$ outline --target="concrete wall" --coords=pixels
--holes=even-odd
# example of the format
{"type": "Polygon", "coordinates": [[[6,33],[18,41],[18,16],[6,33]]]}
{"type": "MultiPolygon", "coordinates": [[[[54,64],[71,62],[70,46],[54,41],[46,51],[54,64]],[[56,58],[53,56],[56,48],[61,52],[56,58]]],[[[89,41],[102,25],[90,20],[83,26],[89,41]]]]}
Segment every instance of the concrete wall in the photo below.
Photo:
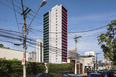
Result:
{"type": "MultiPolygon", "coordinates": [[[[7,60],[11,59],[9,60],[15,59],[22,60],[23,56],[23,51],[16,50],[10,49],[0,48],[0,58],[6,58],[7,60]]],[[[26,59],[28,62],[28,53],[26,53],[26,59]]]]}

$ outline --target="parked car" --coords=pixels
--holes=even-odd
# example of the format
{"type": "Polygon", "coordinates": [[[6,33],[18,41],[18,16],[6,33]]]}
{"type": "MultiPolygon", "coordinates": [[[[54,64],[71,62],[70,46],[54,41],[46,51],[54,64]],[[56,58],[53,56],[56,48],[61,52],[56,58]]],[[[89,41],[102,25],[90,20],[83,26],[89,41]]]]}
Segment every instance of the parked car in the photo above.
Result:
{"type": "Polygon", "coordinates": [[[62,77],[66,77],[70,74],[74,74],[75,73],[71,71],[67,71],[62,73],[62,77]]]}
{"type": "Polygon", "coordinates": [[[108,71],[101,71],[97,72],[100,73],[102,77],[108,77],[107,72],[108,71]]]}
{"type": "Polygon", "coordinates": [[[40,73],[42,74],[38,74],[38,75],[34,77],[57,77],[52,75],[53,74],[47,73],[40,73]]]}
{"type": "Polygon", "coordinates": [[[89,77],[87,75],[83,75],[82,77],[89,77]]]}
{"type": "Polygon", "coordinates": [[[70,74],[66,77],[84,77],[82,75],[70,74]]]}
{"type": "Polygon", "coordinates": [[[102,77],[100,73],[89,73],[88,77],[102,77]]]}
{"type": "Polygon", "coordinates": [[[110,69],[112,70],[108,70],[107,73],[107,77],[116,77],[116,69],[110,69]]]}
{"type": "Polygon", "coordinates": [[[113,72],[113,76],[116,77],[116,69],[112,69],[111,71],[113,72]]]}

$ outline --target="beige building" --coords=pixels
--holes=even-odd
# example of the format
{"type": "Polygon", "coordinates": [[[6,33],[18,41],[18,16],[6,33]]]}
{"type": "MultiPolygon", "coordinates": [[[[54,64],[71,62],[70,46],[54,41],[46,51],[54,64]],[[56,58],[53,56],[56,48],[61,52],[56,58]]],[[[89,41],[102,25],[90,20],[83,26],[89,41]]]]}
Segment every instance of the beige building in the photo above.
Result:
{"type": "Polygon", "coordinates": [[[36,62],[36,51],[34,50],[29,52],[29,56],[28,60],[32,62],[36,62]]]}
{"type": "MultiPolygon", "coordinates": [[[[0,58],[4,58],[8,60],[10,60],[15,59],[22,60],[23,56],[23,51],[16,50],[12,49],[0,48],[0,58]]],[[[28,62],[28,51],[26,54],[26,59],[28,62]]]]}
{"type": "Polygon", "coordinates": [[[36,58],[36,62],[43,62],[43,41],[39,39],[37,39],[36,44],[36,56],[35,54],[36,58]]]}
{"type": "Polygon", "coordinates": [[[94,60],[95,62],[95,56],[91,55],[87,56],[81,56],[80,64],[81,62],[83,65],[83,73],[87,73],[87,70],[94,70],[95,69],[95,65],[94,60]]]}
{"type": "Polygon", "coordinates": [[[83,65],[83,72],[85,73],[89,70],[94,70],[95,68],[95,52],[93,51],[89,51],[84,53],[86,54],[83,56],[81,56],[80,64],[81,62],[83,65]]]}
{"type": "Polygon", "coordinates": [[[72,71],[76,73],[74,74],[80,74],[87,73],[88,70],[92,70],[95,69],[95,62],[94,64],[95,60],[95,52],[93,51],[85,52],[85,55],[84,56],[80,56],[78,53],[77,54],[75,50],[69,50],[68,53],[68,63],[72,63],[73,66],[72,71]]]}

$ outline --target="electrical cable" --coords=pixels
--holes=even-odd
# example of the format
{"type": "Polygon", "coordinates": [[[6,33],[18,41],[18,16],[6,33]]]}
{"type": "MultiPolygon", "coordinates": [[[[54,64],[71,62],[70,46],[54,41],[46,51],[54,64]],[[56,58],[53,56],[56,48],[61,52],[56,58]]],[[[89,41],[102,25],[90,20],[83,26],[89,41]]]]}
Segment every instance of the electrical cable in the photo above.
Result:
{"type": "MultiPolygon", "coordinates": [[[[3,2],[1,0],[0,3],[1,3],[7,7],[13,10],[14,9],[3,2]]],[[[16,10],[17,13],[22,14],[20,12],[16,10]]]]}
{"type": "MultiPolygon", "coordinates": [[[[1,38],[2,37],[13,39],[20,40],[21,42],[22,38],[23,37],[19,38],[7,35],[0,34],[1,38]]],[[[32,41],[36,41],[31,39],[30,39],[26,41],[28,42],[26,43],[30,43],[32,45],[36,45],[36,43],[28,41],[31,40],[32,41]]],[[[49,47],[59,50],[63,50],[52,46],[49,47]]],[[[11,35],[10,32],[9,34],[11,35]]],[[[19,35],[19,37],[20,37],[20,36],[19,35]]]]}
{"type": "MultiPolygon", "coordinates": [[[[0,40],[2,42],[8,42],[6,43],[16,44],[14,42],[8,41],[0,40]]],[[[28,44],[26,45],[33,48],[37,48],[31,45],[28,44]]],[[[49,53],[56,54],[56,53],[49,52],[49,53]]],[[[63,55],[61,55],[57,53],[57,55],[61,56],[63,55]]]]}
{"type": "Polygon", "coordinates": [[[70,33],[80,33],[89,32],[101,29],[105,27],[106,27],[108,26],[104,26],[97,28],[88,30],[76,32],[67,32],[70,33]]]}
{"type": "Polygon", "coordinates": [[[4,19],[0,19],[0,21],[9,21],[5,19],[4,19]]]}
{"type": "Polygon", "coordinates": [[[16,13],[14,5],[14,1],[12,0],[12,3],[14,12],[17,25],[18,29],[18,30],[20,33],[19,26],[16,13]]]}
{"type": "MultiPolygon", "coordinates": [[[[22,4],[22,3],[18,2],[20,1],[15,0],[17,3],[22,4]]],[[[23,4],[23,7],[27,8],[29,7],[27,7],[23,4]]],[[[31,12],[35,13],[37,12],[34,12],[31,8],[31,12]]]]}
{"type": "MultiPolygon", "coordinates": [[[[3,2],[1,0],[0,3],[1,3],[7,7],[13,10],[14,9],[3,2]]],[[[15,11],[21,15],[21,13],[15,9],[15,11]]],[[[32,20],[32,18],[28,16],[27,18],[31,20],[32,20]]],[[[36,21],[34,22],[41,23],[37,21],[36,21]]],[[[30,13],[29,15],[31,15],[30,13]]],[[[20,10],[21,10],[21,9],[20,8],[20,10]]]]}
{"type": "Polygon", "coordinates": [[[5,31],[12,32],[20,34],[22,34],[22,33],[15,31],[5,29],[1,28],[0,29],[0,30],[5,31]]]}

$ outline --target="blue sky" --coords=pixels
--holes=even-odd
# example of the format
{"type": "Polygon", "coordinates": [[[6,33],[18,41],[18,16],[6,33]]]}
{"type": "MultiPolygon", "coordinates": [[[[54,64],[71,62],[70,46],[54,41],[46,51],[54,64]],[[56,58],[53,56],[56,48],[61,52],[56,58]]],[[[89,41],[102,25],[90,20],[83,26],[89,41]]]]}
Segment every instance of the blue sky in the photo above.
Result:
{"type": "MultiPolygon", "coordinates": [[[[68,11],[68,32],[76,32],[89,30],[101,27],[107,25],[111,20],[115,20],[116,18],[116,4],[115,6],[116,0],[46,0],[47,2],[47,4],[40,9],[38,13],[31,26],[31,28],[42,31],[43,30],[42,21],[42,15],[48,11],[50,11],[53,6],[58,5],[62,4],[68,11]]],[[[83,37],[79,39],[78,38],[77,51],[79,54],[84,55],[84,52],[89,51],[101,52],[100,53],[99,58],[100,60],[103,59],[103,53],[98,44],[97,37],[101,33],[107,32],[106,31],[106,27],[95,31],[94,31],[82,33],[69,33],[68,36],[68,48],[69,50],[73,50],[75,47],[75,43],[73,38],[76,36],[74,35],[81,36],[83,37]]],[[[16,21],[14,12],[12,8],[13,8],[12,4],[12,0],[0,0],[0,28],[18,31],[18,29],[16,21]]],[[[28,7],[34,11],[35,12],[36,12],[42,1],[43,0],[24,0],[24,5],[28,7]]],[[[39,38],[42,39],[42,32],[37,32],[39,31],[31,30],[34,32],[29,32],[28,37],[35,39],[35,40],[39,38]]],[[[16,13],[18,20],[20,32],[22,31],[23,21],[23,16],[22,16],[18,13],[16,13]]],[[[3,44],[7,47],[9,47],[13,49],[23,50],[23,47],[21,46],[14,46],[14,45],[9,43],[1,42],[3,44]]],[[[20,2],[20,0],[13,0],[15,5],[15,9],[19,12],[22,13],[22,11],[18,8],[21,8],[21,4],[17,2],[20,2]]],[[[0,40],[10,41],[14,42],[21,43],[20,41],[8,39],[0,37],[0,40]]],[[[31,20],[28,18],[27,17],[26,23],[29,24],[31,20]]],[[[32,48],[28,47],[28,51],[30,51],[34,49],[35,48],[32,48]]],[[[26,16],[31,18],[34,16],[28,15],[26,16]]],[[[32,12],[31,12],[29,13],[34,15],[34,13],[32,12]]]]}

